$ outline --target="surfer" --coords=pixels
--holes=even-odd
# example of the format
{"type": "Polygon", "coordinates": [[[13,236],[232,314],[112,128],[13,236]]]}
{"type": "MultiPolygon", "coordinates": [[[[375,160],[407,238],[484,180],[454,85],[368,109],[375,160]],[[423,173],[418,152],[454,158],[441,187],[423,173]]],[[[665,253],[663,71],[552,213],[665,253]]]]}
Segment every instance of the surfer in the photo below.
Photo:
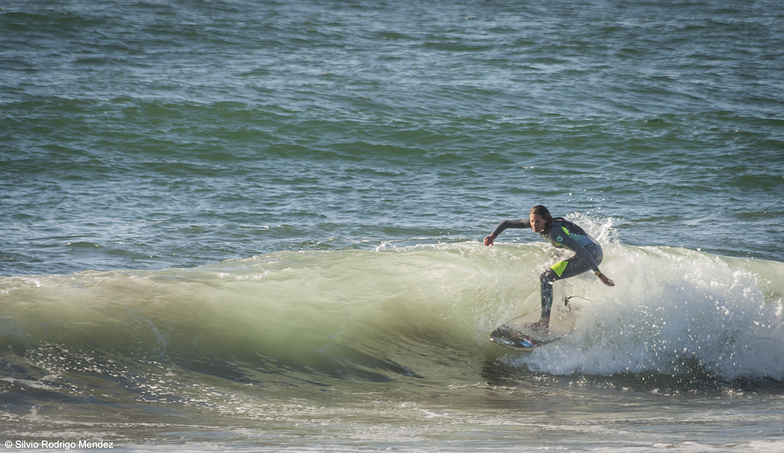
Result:
{"type": "Polygon", "coordinates": [[[553,299],[553,283],[558,280],[575,276],[591,269],[602,282],[609,286],[614,286],[614,282],[603,274],[599,269],[598,265],[602,262],[603,254],[601,246],[594,240],[579,226],[562,218],[553,218],[546,206],[538,205],[531,208],[528,219],[510,220],[503,220],[484,241],[484,246],[492,246],[499,234],[508,228],[530,228],[556,247],[561,248],[565,247],[575,252],[572,257],[554,264],[540,276],[541,300],[541,319],[533,326],[539,330],[547,331],[549,327],[549,321],[553,299]]]}

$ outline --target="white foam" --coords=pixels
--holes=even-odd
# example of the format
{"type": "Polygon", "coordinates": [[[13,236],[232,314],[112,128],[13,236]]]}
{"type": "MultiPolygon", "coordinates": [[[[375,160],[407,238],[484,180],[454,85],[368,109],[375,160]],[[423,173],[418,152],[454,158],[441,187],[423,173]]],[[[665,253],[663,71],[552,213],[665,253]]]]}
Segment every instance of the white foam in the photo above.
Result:
{"type": "Polygon", "coordinates": [[[623,247],[612,244],[602,270],[617,282],[613,289],[579,279],[568,289],[583,294],[591,302],[585,302],[578,314],[577,329],[570,338],[519,360],[530,367],[553,374],[583,373],[605,375],[628,373],[653,372],[676,376],[697,372],[724,379],[753,378],[784,379],[784,329],[782,325],[782,287],[784,263],[763,262],[758,267],[750,260],[724,258],[687,249],[623,247]]]}

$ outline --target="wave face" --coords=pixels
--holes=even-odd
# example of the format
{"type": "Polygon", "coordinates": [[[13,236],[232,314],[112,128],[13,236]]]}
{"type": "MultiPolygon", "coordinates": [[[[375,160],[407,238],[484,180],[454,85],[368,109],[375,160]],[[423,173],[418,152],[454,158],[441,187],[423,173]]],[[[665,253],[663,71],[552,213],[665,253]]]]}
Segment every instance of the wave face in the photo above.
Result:
{"type": "Polygon", "coordinates": [[[508,353],[487,341],[486,334],[505,320],[538,307],[538,276],[544,264],[557,258],[545,244],[500,244],[490,249],[473,242],[392,249],[315,252],[281,252],[191,269],[168,269],[159,271],[89,272],[66,275],[11,277],[0,279],[2,321],[0,341],[5,384],[24,406],[41,397],[112,403],[136,399],[205,404],[204,389],[222,385],[237,386],[266,397],[317,394],[327,388],[353,394],[391,383],[413,390],[425,384],[473,383],[486,378],[488,364],[494,361],[522,372],[558,376],[591,376],[612,380],[675,379],[707,386],[740,380],[784,381],[782,306],[784,263],[721,257],[687,249],[608,245],[603,269],[618,285],[613,288],[604,287],[590,275],[573,278],[556,288],[569,298],[577,317],[576,331],[564,340],[527,354],[508,353]],[[188,386],[167,389],[165,382],[189,382],[188,386]]]}

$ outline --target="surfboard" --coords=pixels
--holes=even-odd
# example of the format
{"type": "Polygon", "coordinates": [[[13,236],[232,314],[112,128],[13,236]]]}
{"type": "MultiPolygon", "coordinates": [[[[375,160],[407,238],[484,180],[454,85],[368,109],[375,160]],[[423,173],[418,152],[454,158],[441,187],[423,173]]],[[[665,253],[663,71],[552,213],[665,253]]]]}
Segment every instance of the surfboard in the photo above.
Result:
{"type": "Polygon", "coordinates": [[[537,310],[511,320],[498,327],[489,335],[489,339],[498,345],[517,350],[526,351],[531,351],[538,347],[554,342],[562,338],[575,328],[575,317],[568,305],[563,309],[554,309],[551,314],[549,330],[545,333],[531,327],[540,319],[540,311],[537,310]]]}

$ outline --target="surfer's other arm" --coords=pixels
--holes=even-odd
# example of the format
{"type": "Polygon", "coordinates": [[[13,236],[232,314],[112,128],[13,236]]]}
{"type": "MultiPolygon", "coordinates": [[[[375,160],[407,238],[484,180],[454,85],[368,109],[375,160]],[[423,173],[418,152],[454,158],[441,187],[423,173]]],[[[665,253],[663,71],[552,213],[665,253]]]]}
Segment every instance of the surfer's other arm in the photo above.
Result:
{"type": "Polygon", "coordinates": [[[606,276],[600,271],[595,271],[594,273],[605,285],[610,286],[615,286],[614,282],[606,276]]]}
{"type": "MultiPolygon", "coordinates": [[[[580,259],[587,264],[597,277],[607,286],[614,286],[614,282],[603,274],[599,269],[598,264],[592,255],[581,244],[576,241],[568,234],[562,234],[558,229],[554,228],[544,235],[553,245],[559,247],[564,246],[575,252],[580,259]]],[[[597,246],[594,242],[591,246],[597,246]]],[[[560,221],[565,223],[563,220],[560,221]]]]}

